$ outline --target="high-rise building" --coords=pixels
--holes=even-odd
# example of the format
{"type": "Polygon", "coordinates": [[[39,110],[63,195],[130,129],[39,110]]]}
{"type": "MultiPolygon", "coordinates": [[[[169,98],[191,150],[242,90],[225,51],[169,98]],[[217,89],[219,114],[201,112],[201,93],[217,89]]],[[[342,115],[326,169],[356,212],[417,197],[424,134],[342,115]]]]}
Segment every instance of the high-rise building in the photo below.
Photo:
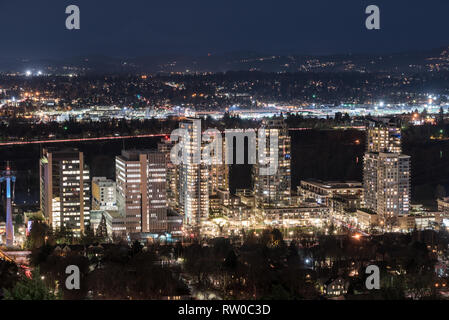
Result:
{"type": "Polygon", "coordinates": [[[116,201],[116,183],[112,180],[105,177],[92,177],[92,210],[117,210],[116,201]]]}
{"type": "Polygon", "coordinates": [[[147,207],[147,219],[145,219],[146,225],[141,226],[144,232],[166,232],[168,227],[167,226],[167,180],[166,157],[164,153],[155,151],[147,154],[148,164],[147,189],[148,202],[147,207]]]}
{"type": "MultiPolygon", "coordinates": [[[[229,166],[223,162],[219,164],[214,164],[214,163],[209,166],[209,182],[210,180],[209,189],[209,195],[216,195],[220,191],[225,191],[229,190],[229,166]]],[[[222,158],[225,153],[226,147],[226,140],[222,138],[222,158]]]]}
{"type": "Polygon", "coordinates": [[[173,163],[170,158],[170,152],[176,142],[171,142],[169,138],[165,136],[158,145],[158,151],[164,153],[166,160],[166,176],[167,204],[169,208],[175,211],[179,211],[179,191],[178,187],[179,183],[179,166],[173,163]]]}
{"type": "Polygon", "coordinates": [[[146,150],[134,150],[132,151],[122,151],[121,156],[116,156],[116,168],[117,202],[118,210],[125,218],[126,234],[162,232],[167,230],[166,170],[166,158],[164,153],[156,151],[146,150]]]}
{"type": "Polygon", "coordinates": [[[367,152],[372,152],[377,153],[384,152],[401,153],[401,129],[397,127],[386,124],[387,125],[380,125],[375,126],[371,125],[368,127],[367,134],[367,152]]]}
{"type": "Polygon", "coordinates": [[[375,212],[385,219],[400,215],[405,215],[409,213],[410,205],[410,157],[406,155],[401,154],[401,139],[400,129],[387,125],[377,124],[377,126],[368,128],[367,135],[367,151],[364,158],[364,195],[365,207],[375,212]]]}
{"type": "Polygon", "coordinates": [[[43,154],[40,160],[40,195],[41,199],[40,203],[42,212],[52,227],[57,228],[65,227],[73,231],[76,235],[80,235],[85,230],[85,226],[89,224],[90,202],[90,176],[88,167],[85,165],[83,153],[75,149],[53,150],[47,149],[43,149],[43,154]]]}
{"type": "Polygon", "coordinates": [[[116,171],[117,201],[118,211],[124,216],[126,231],[129,234],[137,233],[141,232],[142,210],[142,194],[146,194],[146,187],[142,180],[146,180],[146,157],[143,153],[142,157],[139,152],[123,151],[121,155],[116,157],[116,171]]]}
{"type": "Polygon", "coordinates": [[[386,218],[401,215],[409,214],[410,194],[410,157],[399,153],[366,153],[364,161],[364,176],[365,206],[386,218]]]}
{"type": "Polygon", "coordinates": [[[184,218],[184,223],[191,227],[201,227],[201,222],[209,217],[209,166],[201,160],[201,119],[189,118],[180,123],[180,129],[186,130],[186,141],[183,142],[183,146],[186,157],[179,166],[179,201],[180,211],[184,218]]]}
{"type": "Polygon", "coordinates": [[[258,158],[253,168],[253,176],[254,190],[256,207],[259,208],[281,206],[290,205],[291,199],[291,138],[289,135],[287,126],[281,117],[277,119],[264,119],[259,130],[264,130],[266,138],[264,145],[258,138],[257,148],[258,158]],[[277,171],[273,174],[262,174],[262,168],[266,165],[260,163],[261,153],[267,157],[267,161],[272,164],[277,160],[277,171]],[[270,141],[273,135],[277,135],[278,139],[278,143],[275,150],[271,150],[270,141]]]}

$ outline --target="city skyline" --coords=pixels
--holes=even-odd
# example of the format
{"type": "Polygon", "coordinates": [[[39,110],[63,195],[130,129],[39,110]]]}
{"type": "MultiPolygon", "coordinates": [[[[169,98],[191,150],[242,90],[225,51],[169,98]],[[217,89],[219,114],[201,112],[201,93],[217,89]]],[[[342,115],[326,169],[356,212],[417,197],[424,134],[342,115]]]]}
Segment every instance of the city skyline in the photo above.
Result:
{"type": "MultiPolygon", "coordinates": [[[[234,249],[245,253],[247,242],[271,239],[266,248],[277,250],[288,243],[293,247],[297,241],[324,241],[322,236],[340,242],[354,241],[369,247],[377,239],[393,235],[416,236],[416,232],[445,232],[449,223],[449,203],[444,186],[437,185],[437,206],[424,205],[412,197],[410,179],[414,174],[410,164],[420,152],[407,156],[412,132],[426,128],[433,133],[426,139],[444,139],[446,116],[440,107],[439,113],[413,112],[387,118],[355,117],[336,113],[333,118],[307,118],[289,113],[256,119],[245,119],[227,114],[217,120],[192,113],[187,117],[158,120],[176,130],[184,130],[182,148],[192,160],[178,163],[171,162],[173,150],[180,150],[176,141],[171,141],[169,132],[141,137],[142,143],[127,148],[122,144],[104,154],[101,150],[114,140],[72,140],[82,145],[71,146],[64,140],[54,144],[52,148],[38,146],[40,172],[41,206],[13,202],[11,215],[16,229],[14,244],[6,254],[7,260],[13,246],[38,247],[40,241],[52,247],[53,256],[63,259],[81,243],[89,243],[89,250],[102,257],[104,249],[132,245],[129,250],[137,250],[142,245],[147,249],[180,246],[195,256],[201,249],[194,249],[197,242],[211,245],[220,239],[231,242],[234,249]],[[192,161],[197,151],[207,151],[216,156],[217,149],[211,147],[206,133],[214,132],[214,138],[226,151],[228,144],[237,150],[236,161],[209,163],[201,157],[199,163],[192,161]],[[308,138],[325,133],[335,137],[350,134],[343,139],[340,151],[320,154],[318,145],[301,144],[299,137],[308,138]],[[265,155],[270,163],[276,160],[275,173],[261,174],[260,154],[253,163],[251,153],[253,149],[265,155]],[[247,143],[235,136],[235,132],[257,132],[264,132],[266,140],[247,138],[247,143]],[[298,128],[297,120],[309,123],[319,121],[333,125],[327,129],[298,128]],[[347,153],[348,141],[357,152],[334,167],[326,162],[347,153]],[[314,161],[328,169],[317,175],[300,169],[314,161]],[[343,166],[358,171],[356,180],[344,179],[343,166]],[[35,230],[43,225],[49,228],[41,241],[35,230]],[[252,172],[248,180],[237,183],[239,172],[252,172]],[[319,151],[304,161],[307,148],[319,151]],[[331,181],[329,173],[336,172],[339,179],[331,181]],[[108,171],[110,165],[116,174],[97,174],[108,171]],[[405,148],[402,143],[404,134],[407,140],[405,148]],[[276,145],[271,142],[272,135],[276,137],[276,145]],[[94,154],[102,161],[92,161],[94,154]],[[238,139],[230,143],[229,137],[238,139]],[[237,244],[247,241],[241,248],[237,244]]],[[[314,280],[314,293],[330,299],[349,295],[349,286],[357,277],[336,275],[314,280]]],[[[314,272],[323,264],[305,248],[297,250],[305,255],[296,266],[287,267],[314,272]]],[[[179,299],[194,297],[205,300],[205,292],[195,285],[188,290],[163,291],[171,298],[179,299]]],[[[192,257],[181,255],[179,261],[161,259],[158,263],[173,268],[183,267],[185,276],[191,272],[192,257]]],[[[234,294],[222,286],[220,275],[210,274],[220,288],[221,297],[234,294]]],[[[95,287],[95,281],[89,284],[97,298],[104,294],[102,287],[95,287]]],[[[31,188],[19,169],[19,184],[31,188]]],[[[6,147],[33,149],[33,144],[6,147]]],[[[333,145],[321,137],[319,141],[331,149],[333,145]]],[[[84,126],[86,121],[81,117],[76,123],[84,126]]],[[[444,275],[444,271],[437,271],[437,280],[444,275]]],[[[141,281],[150,281],[150,276],[141,281]]],[[[228,151],[223,158],[229,158],[228,151]]]]}
{"type": "MultiPolygon", "coordinates": [[[[340,302],[323,309],[329,300],[383,300],[390,301],[449,300],[449,43],[447,39],[449,2],[440,0],[310,1],[155,1],[21,0],[0,2],[0,202],[0,300],[125,300],[134,305],[121,311],[134,310],[136,300],[146,300],[146,310],[161,311],[164,317],[205,318],[260,316],[270,319],[287,318],[308,300],[321,301],[312,304],[312,315],[325,309],[336,313],[340,302]],[[291,314],[280,316],[280,310],[291,314]]],[[[101,313],[115,309],[105,305],[101,313]]]]}
{"type": "MultiPolygon", "coordinates": [[[[88,167],[84,163],[83,153],[75,149],[43,149],[43,156],[40,161],[41,171],[41,210],[46,220],[53,229],[65,228],[72,231],[79,237],[90,224],[90,211],[95,211],[94,235],[98,230],[109,230],[108,238],[148,239],[183,230],[183,236],[192,232],[196,236],[210,236],[217,235],[214,219],[225,217],[236,220],[226,227],[233,232],[243,228],[251,228],[257,225],[274,226],[288,225],[292,227],[310,224],[325,225],[330,217],[341,214],[329,198],[324,201],[319,194],[323,195],[328,191],[318,191],[303,179],[296,193],[291,187],[291,138],[284,118],[263,119],[258,130],[264,130],[268,139],[262,147],[258,139],[256,149],[273,158],[269,162],[277,161],[276,170],[267,175],[259,173],[263,157],[254,163],[250,158],[250,136],[246,151],[240,150],[242,146],[234,145],[240,153],[248,153],[248,164],[253,164],[251,183],[254,189],[238,189],[231,193],[229,187],[229,170],[227,162],[220,164],[190,161],[175,163],[170,161],[172,150],[178,150],[175,143],[166,137],[152,150],[122,150],[115,160],[116,171],[115,178],[110,180],[105,177],[90,177],[88,167]],[[183,228],[171,226],[168,215],[170,211],[184,220],[183,228]],[[268,138],[271,134],[276,134],[275,152],[271,152],[272,144],[268,138]],[[245,219],[233,212],[236,208],[245,210],[245,219]],[[71,196],[78,194],[84,199],[76,210],[77,199],[71,196]],[[82,175],[76,165],[85,167],[82,175]],[[306,203],[313,198],[317,204],[306,203]],[[321,211],[318,217],[313,213],[321,211]],[[53,197],[48,196],[56,191],[53,197]]],[[[363,222],[363,228],[376,226],[402,228],[396,219],[410,215],[410,156],[401,154],[401,130],[395,123],[367,122],[366,150],[363,165],[363,193],[354,193],[351,186],[354,182],[341,181],[341,186],[348,184],[337,195],[351,195],[351,198],[334,199],[343,202],[344,208],[365,210],[376,219],[367,225],[363,222]]],[[[207,141],[201,141],[201,119],[189,118],[179,123],[179,128],[186,130],[188,136],[183,135],[183,152],[187,151],[190,158],[194,157],[197,147],[202,153],[207,141]]],[[[357,226],[362,222],[363,217],[355,218],[357,226]]],[[[225,133],[224,145],[228,143],[228,137],[225,133]]],[[[237,139],[236,144],[243,143],[237,139]]]]}

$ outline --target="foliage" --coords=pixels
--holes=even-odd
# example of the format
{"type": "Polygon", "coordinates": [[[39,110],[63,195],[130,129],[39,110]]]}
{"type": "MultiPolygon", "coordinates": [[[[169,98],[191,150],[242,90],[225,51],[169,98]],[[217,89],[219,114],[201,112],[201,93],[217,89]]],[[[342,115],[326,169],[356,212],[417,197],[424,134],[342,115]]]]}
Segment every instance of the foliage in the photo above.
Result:
{"type": "Polygon", "coordinates": [[[29,249],[34,249],[39,248],[45,245],[46,241],[47,238],[51,231],[50,232],[50,228],[45,222],[38,220],[34,220],[36,221],[33,221],[29,236],[28,235],[26,246],[29,249]]]}
{"type": "Polygon", "coordinates": [[[4,295],[4,300],[55,300],[61,298],[53,293],[49,288],[41,277],[40,273],[38,268],[33,271],[31,279],[25,277],[18,281],[14,287],[10,290],[5,290],[4,295]]]}

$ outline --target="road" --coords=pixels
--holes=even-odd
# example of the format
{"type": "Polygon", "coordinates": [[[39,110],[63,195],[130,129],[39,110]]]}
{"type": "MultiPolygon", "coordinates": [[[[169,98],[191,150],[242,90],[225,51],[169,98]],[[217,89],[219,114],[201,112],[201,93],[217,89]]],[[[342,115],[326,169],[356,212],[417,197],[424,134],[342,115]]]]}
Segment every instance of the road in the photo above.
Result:
{"type": "Polygon", "coordinates": [[[6,261],[15,263],[15,261],[7,255],[1,250],[0,251],[0,259],[2,259],[6,261]]]}
{"type": "Polygon", "coordinates": [[[24,264],[24,263],[28,263],[28,258],[27,258],[30,253],[29,251],[18,251],[12,252],[14,256],[10,256],[0,249],[0,259],[16,264],[18,267],[22,269],[25,275],[29,278],[31,278],[31,268],[24,264]]]}

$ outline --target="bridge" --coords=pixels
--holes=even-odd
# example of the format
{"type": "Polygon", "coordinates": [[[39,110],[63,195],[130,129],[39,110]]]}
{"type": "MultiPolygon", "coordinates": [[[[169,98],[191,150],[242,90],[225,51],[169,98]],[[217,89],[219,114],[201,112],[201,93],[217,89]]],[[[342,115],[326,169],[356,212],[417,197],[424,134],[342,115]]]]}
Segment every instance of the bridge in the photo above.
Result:
{"type": "Polygon", "coordinates": [[[0,260],[3,260],[12,263],[16,264],[24,273],[26,277],[31,278],[31,269],[28,265],[29,261],[28,257],[31,252],[29,251],[9,251],[6,253],[0,249],[0,260]]]}
{"type": "Polygon", "coordinates": [[[9,262],[16,263],[12,258],[7,255],[1,250],[0,251],[0,259],[4,260],[9,262]]]}
{"type": "Polygon", "coordinates": [[[9,146],[22,145],[39,144],[60,143],[79,142],[98,141],[105,140],[128,139],[141,138],[162,137],[168,135],[164,133],[159,133],[157,134],[143,134],[139,135],[121,136],[112,136],[98,137],[82,138],[60,139],[37,140],[25,141],[20,141],[0,142],[0,146],[9,146]]]}
{"type": "Polygon", "coordinates": [[[5,182],[6,186],[6,247],[10,247],[14,245],[14,229],[12,219],[12,201],[14,197],[14,187],[16,178],[10,168],[9,160],[7,161],[6,170],[0,173],[0,183],[5,182]]]}

